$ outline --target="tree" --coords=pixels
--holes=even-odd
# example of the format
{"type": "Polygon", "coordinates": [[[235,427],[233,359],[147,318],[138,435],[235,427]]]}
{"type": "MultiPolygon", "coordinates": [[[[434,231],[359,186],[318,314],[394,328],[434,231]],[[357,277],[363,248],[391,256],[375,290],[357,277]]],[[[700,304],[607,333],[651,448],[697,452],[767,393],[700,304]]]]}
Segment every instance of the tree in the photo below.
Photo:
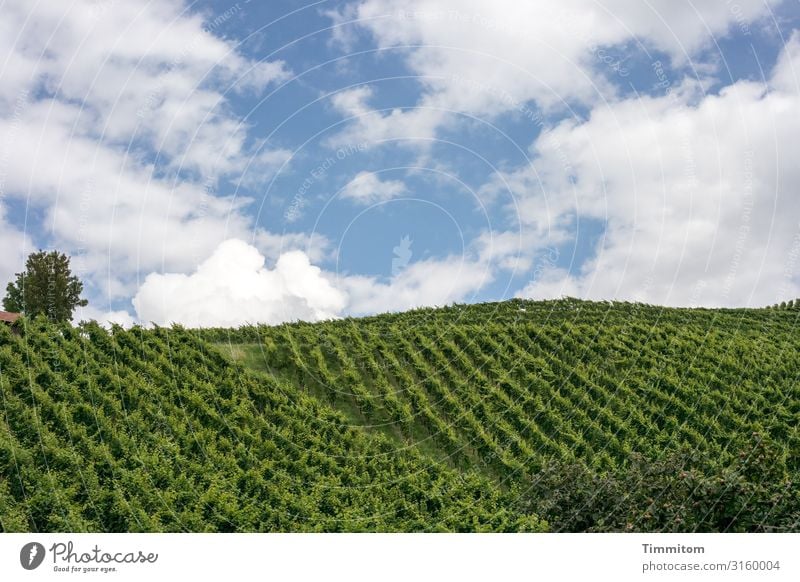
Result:
{"type": "Polygon", "coordinates": [[[3,308],[8,311],[25,313],[25,315],[32,317],[42,314],[52,321],[70,321],[74,310],[77,306],[86,306],[88,301],[80,298],[84,286],[77,276],[72,275],[69,265],[71,259],[66,255],[57,251],[41,251],[30,254],[26,262],[26,270],[22,273],[17,273],[15,281],[8,284],[3,302],[3,308]]]}

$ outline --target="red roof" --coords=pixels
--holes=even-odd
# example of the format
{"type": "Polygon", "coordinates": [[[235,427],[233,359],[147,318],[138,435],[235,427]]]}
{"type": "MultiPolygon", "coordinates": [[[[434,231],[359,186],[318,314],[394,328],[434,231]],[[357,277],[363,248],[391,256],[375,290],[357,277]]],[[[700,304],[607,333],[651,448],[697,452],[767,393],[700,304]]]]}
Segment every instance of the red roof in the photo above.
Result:
{"type": "Polygon", "coordinates": [[[10,312],[0,311],[0,322],[12,323],[16,321],[22,314],[10,312]]]}

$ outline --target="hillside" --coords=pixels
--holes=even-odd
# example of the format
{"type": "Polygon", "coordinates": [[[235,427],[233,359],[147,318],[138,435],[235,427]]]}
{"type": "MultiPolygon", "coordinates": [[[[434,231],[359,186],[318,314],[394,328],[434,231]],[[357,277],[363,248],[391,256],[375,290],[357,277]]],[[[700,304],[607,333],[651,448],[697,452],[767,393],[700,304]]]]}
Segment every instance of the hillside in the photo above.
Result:
{"type": "Polygon", "coordinates": [[[526,531],[800,531],[800,407],[798,313],[788,310],[696,310],[574,301],[530,302],[517,300],[317,323],[202,330],[164,329],[104,330],[91,323],[75,328],[20,321],[18,335],[0,325],[0,524],[4,531],[526,531]]]}
{"type": "Polygon", "coordinates": [[[21,321],[19,337],[0,325],[0,530],[5,531],[305,531],[509,531],[541,529],[538,519],[516,512],[512,496],[473,472],[457,473],[430,461],[413,448],[399,450],[385,438],[349,428],[340,414],[283,382],[251,373],[223,358],[190,331],[161,329],[106,332],[93,323],[76,328],[21,321]]]}
{"type": "MultiPolygon", "coordinates": [[[[282,379],[345,412],[351,423],[393,439],[398,447],[413,447],[457,469],[477,469],[502,486],[520,485],[526,493],[550,497],[556,485],[579,488],[585,483],[588,497],[569,501],[589,513],[599,503],[610,503],[609,515],[623,510],[596,490],[610,491],[632,480],[641,500],[630,499],[624,522],[605,514],[588,524],[545,512],[552,525],[572,530],[590,527],[617,529],[690,529],[689,516],[697,529],[798,529],[799,506],[794,495],[800,464],[800,341],[797,312],[762,309],[672,309],[636,304],[614,304],[563,300],[548,302],[521,301],[420,310],[408,313],[321,323],[204,331],[206,337],[254,369],[282,379]],[[667,506],[701,503],[710,507],[702,516],[673,514],[653,518],[659,499],[667,506]],[[697,479],[678,500],[664,493],[687,489],[687,482],[673,483],[664,476],[685,471],[697,479]],[[640,482],[653,479],[652,472],[660,474],[655,493],[647,495],[640,482]],[[770,476],[748,481],[751,472],[766,474],[763,464],[770,464],[770,476]],[[709,482],[717,483],[702,501],[695,498],[709,482]],[[744,497],[724,503],[740,487],[744,497]],[[749,515],[761,503],[761,515],[749,515]],[[570,473],[574,481],[562,481],[570,473]]],[[[535,498],[530,503],[540,511],[543,505],[535,498]]]]}

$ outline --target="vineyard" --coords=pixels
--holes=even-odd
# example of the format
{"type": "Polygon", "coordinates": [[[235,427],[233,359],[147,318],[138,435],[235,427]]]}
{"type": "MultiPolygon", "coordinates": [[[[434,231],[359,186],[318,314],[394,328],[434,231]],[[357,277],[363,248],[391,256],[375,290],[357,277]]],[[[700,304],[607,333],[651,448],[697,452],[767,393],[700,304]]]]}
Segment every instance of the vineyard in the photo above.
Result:
{"type": "MultiPolygon", "coordinates": [[[[521,301],[420,310],[408,313],[321,323],[204,331],[205,336],[233,356],[268,375],[283,378],[301,390],[343,411],[351,424],[394,440],[397,447],[415,447],[439,462],[459,470],[476,469],[501,486],[522,486],[528,499],[535,491],[541,498],[555,496],[554,488],[585,486],[587,498],[571,499],[578,513],[596,511],[598,502],[610,505],[599,519],[580,525],[548,510],[555,501],[532,499],[529,503],[559,529],[597,528],[683,531],[692,517],[698,529],[800,529],[800,504],[796,495],[800,466],[800,341],[796,311],[672,309],[636,304],[612,304],[564,300],[552,302],[521,301]],[[633,479],[634,492],[643,495],[615,525],[620,504],[610,492],[633,479]],[[641,481],[653,481],[652,471],[661,471],[660,491],[646,495],[641,481]],[[699,517],[674,508],[696,503],[711,507],[699,517]],[[686,480],[673,483],[664,477],[686,473],[686,480]],[[666,494],[689,488],[677,501],[666,494]],[[743,497],[725,503],[740,488],[743,497]],[[710,486],[707,500],[696,497],[710,486]],[[747,480],[753,470],[764,477],[747,480]],[[612,498],[596,494],[599,487],[612,498]],[[569,473],[574,480],[560,482],[569,473]]],[[[562,499],[556,512],[574,511],[562,499]]]]}
{"type": "Polygon", "coordinates": [[[636,304],[513,301],[306,324],[197,330],[159,328],[105,331],[93,323],[75,327],[20,321],[14,330],[0,326],[0,526],[12,531],[800,531],[800,340],[796,310],[669,309],[636,304]]]}
{"type": "Polygon", "coordinates": [[[104,331],[95,324],[73,327],[21,322],[19,335],[0,325],[0,523],[3,531],[455,531],[536,531],[544,527],[536,518],[516,512],[513,496],[474,472],[458,473],[430,461],[412,448],[400,450],[380,435],[369,435],[349,426],[340,414],[283,382],[253,374],[227,360],[192,333],[178,329],[104,331]]]}

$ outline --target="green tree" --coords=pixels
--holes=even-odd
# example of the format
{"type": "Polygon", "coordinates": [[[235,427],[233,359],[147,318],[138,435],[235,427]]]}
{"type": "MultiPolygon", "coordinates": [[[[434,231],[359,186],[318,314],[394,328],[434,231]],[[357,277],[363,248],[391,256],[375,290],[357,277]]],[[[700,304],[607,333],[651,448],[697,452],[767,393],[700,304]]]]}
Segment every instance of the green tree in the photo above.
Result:
{"type": "Polygon", "coordinates": [[[70,321],[74,310],[77,306],[86,306],[88,302],[80,297],[83,290],[83,284],[77,276],[72,275],[70,268],[70,257],[57,251],[46,252],[41,250],[28,256],[25,272],[15,274],[17,279],[7,285],[3,306],[6,311],[22,312],[31,317],[42,314],[52,321],[70,321]]]}

